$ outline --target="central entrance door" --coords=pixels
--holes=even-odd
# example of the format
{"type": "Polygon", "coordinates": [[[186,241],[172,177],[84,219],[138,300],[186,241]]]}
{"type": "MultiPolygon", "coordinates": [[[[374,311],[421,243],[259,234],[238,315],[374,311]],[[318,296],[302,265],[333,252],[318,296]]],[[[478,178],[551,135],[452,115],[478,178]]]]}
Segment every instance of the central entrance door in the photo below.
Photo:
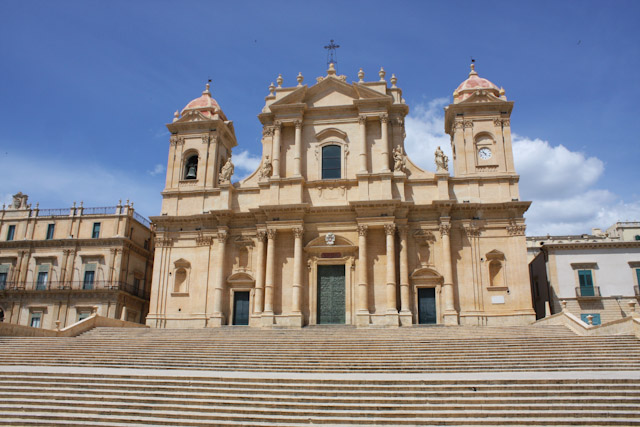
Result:
{"type": "Polygon", "coordinates": [[[317,289],[318,293],[317,304],[317,324],[345,324],[345,265],[318,265],[317,270],[317,289]]]}
{"type": "Polygon", "coordinates": [[[436,324],[437,322],[436,308],[435,293],[435,288],[418,288],[418,318],[419,324],[436,324]]]}
{"type": "Polygon", "coordinates": [[[233,321],[233,325],[249,325],[249,292],[240,292],[236,291],[234,294],[234,302],[233,321]]]}

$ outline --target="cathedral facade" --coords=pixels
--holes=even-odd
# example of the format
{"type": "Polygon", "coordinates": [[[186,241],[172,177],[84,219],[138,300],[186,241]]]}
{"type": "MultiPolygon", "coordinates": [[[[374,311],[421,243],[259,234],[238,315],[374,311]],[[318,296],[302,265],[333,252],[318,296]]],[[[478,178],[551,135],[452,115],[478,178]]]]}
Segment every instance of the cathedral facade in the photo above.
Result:
{"type": "Polygon", "coordinates": [[[518,180],[513,161],[510,126],[513,101],[507,101],[504,91],[472,71],[454,92],[452,104],[446,107],[445,130],[451,137],[452,162],[438,149],[435,154],[437,171],[421,170],[404,152],[404,120],[409,111],[394,75],[388,80],[382,68],[374,81],[365,81],[362,69],[351,84],[330,65],[327,74],[308,86],[300,74],[294,87],[283,87],[281,77],[272,85],[259,119],[263,125],[261,165],[250,177],[231,184],[233,169],[232,150],[237,144],[234,129],[208,88],[181,111],[167,127],[171,131],[167,172],[161,215],[151,219],[157,228],[150,308],[146,325],[162,328],[214,327],[224,325],[246,325],[258,327],[297,327],[320,324],[348,324],[360,327],[424,324],[466,325],[527,324],[535,320],[528,275],[524,215],[531,202],[519,201],[518,180]]]}

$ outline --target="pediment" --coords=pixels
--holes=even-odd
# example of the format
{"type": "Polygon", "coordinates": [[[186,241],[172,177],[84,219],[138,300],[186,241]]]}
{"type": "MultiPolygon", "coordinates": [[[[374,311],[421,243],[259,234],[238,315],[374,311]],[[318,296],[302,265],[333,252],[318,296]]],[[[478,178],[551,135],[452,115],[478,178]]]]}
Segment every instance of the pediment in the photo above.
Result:
{"type": "Polygon", "coordinates": [[[174,122],[172,123],[179,123],[196,122],[209,121],[212,119],[195,110],[190,110],[192,111],[187,111],[183,114],[181,118],[174,122]]]}
{"type": "Polygon", "coordinates": [[[344,132],[336,128],[328,128],[318,132],[315,136],[317,141],[322,141],[325,139],[333,137],[343,140],[347,140],[347,134],[344,132]]]}
{"type": "Polygon", "coordinates": [[[467,98],[460,102],[459,104],[479,103],[500,102],[506,102],[489,91],[483,90],[478,90],[472,94],[467,98]]]}
{"type": "Polygon", "coordinates": [[[179,259],[174,262],[174,264],[175,268],[179,268],[182,267],[186,268],[190,268],[190,262],[182,258],[179,259]]]}
{"type": "Polygon", "coordinates": [[[253,283],[255,280],[252,275],[246,272],[236,272],[231,275],[227,278],[227,282],[234,283],[253,283]]]}
{"type": "Polygon", "coordinates": [[[422,267],[418,268],[412,272],[411,277],[413,279],[419,279],[433,281],[442,281],[444,277],[432,268],[428,267],[422,267]]]}
{"type": "Polygon", "coordinates": [[[340,235],[334,235],[335,239],[334,243],[330,245],[327,244],[327,236],[323,235],[316,238],[309,242],[306,246],[307,249],[314,247],[335,247],[356,246],[350,240],[340,235]]]}

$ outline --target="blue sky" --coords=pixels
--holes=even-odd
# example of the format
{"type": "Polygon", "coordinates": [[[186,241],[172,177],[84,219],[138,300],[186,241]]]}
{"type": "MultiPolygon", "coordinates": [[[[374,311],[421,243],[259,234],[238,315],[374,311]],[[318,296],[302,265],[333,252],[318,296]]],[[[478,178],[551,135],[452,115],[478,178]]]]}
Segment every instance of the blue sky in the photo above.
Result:
{"type": "Polygon", "coordinates": [[[368,80],[376,79],[380,67],[396,75],[412,112],[407,123],[407,152],[419,165],[432,170],[432,148],[437,144],[449,146],[442,129],[442,107],[451,101],[451,93],[467,75],[470,57],[475,57],[479,74],[506,89],[507,98],[516,102],[512,119],[516,167],[521,176],[521,198],[534,201],[528,216],[528,234],[581,233],[622,220],[640,220],[640,193],[638,189],[639,134],[637,130],[640,58],[639,1],[432,2],[424,1],[224,2],[202,1],[28,1],[0,2],[0,95],[0,197],[7,203],[14,192],[23,191],[42,207],[67,207],[75,200],[93,206],[116,204],[119,198],[133,200],[141,214],[158,215],[168,149],[167,124],[175,111],[200,94],[207,79],[212,78],[212,93],[235,126],[239,143],[234,152],[237,178],[250,172],[260,154],[261,126],[257,118],[270,84],[281,72],[286,85],[295,85],[295,76],[301,71],[309,85],[326,70],[326,45],[331,38],[338,42],[338,71],[352,81],[362,66],[368,80]]]}

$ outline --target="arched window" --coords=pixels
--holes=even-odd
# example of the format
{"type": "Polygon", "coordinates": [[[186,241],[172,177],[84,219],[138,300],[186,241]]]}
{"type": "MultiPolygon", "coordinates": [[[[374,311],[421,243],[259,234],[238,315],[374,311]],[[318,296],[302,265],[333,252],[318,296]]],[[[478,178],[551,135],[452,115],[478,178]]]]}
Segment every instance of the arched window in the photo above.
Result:
{"type": "Polygon", "coordinates": [[[197,154],[189,156],[185,164],[184,173],[184,180],[197,179],[198,156],[197,154]]]}
{"type": "Polygon", "coordinates": [[[182,293],[186,292],[186,283],[187,273],[185,269],[184,268],[180,268],[176,271],[175,275],[175,279],[174,292],[178,293],[182,293]]]}
{"type": "Polygon", "coordinates": [[[322,179],[337,179],[341,178],[341,147],[338,145],[327,145],[322,148],[322,179]]]}
{"type": "Polygon", "coordinates": [[[502,262],[498,260],[492,260],[489,265],[490,281],[490,286],[504,286],[504,283],[502,271],[502,262]]]}

